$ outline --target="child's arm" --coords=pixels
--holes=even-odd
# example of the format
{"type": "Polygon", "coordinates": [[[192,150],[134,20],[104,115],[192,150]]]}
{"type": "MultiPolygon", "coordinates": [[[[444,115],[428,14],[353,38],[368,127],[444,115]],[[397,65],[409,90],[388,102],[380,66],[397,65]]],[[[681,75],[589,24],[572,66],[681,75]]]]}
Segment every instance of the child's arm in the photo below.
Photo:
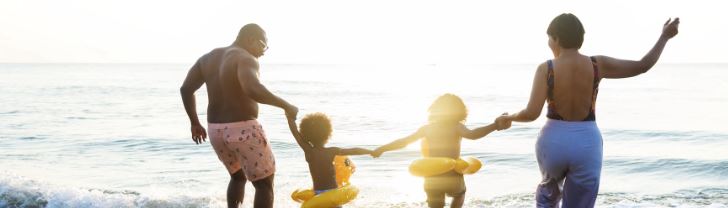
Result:
{"type": "Polygon", "coordinates": [[[479,139],[498,129],[496,124],[495,123],[491,123],[491,124],[477,128],[472,130],[468,129],[465,125],[461,125],[461,127],[460,132],[463,138],[474,140],[479,139]]]}
{"type": "Polygon", "coordinates": [[[312,147],[309,143],[305,142],[301,136],[299,130],[298,132],[297,126],[294,119],[289,117],[287,120],[288,120],[288,124],[291,132],[299,146],[305,151],[303,152],[307,152],[312,149],[312,147]]]}
{"type": "Polygon", "coordinates": [[[423,131],[424,127],[423,127],[419,129],[414,133],[408,136],[394,141],[388,144],[381,146],[380,147],[376,149],[371,153],[373,157],[378,157],[383,153],[389,151],[400,149],[401,149],[407,146],[407,145],[416,141],[423,137],[424,135],[423,131]]]}
{"type": "Polygon", "coordinates": [[[371,152],[373,151],[368,149],[362,148],[335,148],[335,155],[365,155],[373,153],[371,152]]]}

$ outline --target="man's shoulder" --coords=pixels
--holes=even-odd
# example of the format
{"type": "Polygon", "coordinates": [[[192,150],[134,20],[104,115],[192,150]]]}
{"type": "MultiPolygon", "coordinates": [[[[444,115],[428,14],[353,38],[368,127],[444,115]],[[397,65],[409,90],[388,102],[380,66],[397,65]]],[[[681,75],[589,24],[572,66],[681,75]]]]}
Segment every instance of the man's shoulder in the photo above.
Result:
{"type": "Polygon", "coordinates": [[[236,61],[238,64],[255,65],[257,66],[258,62],[256,58],[250,54],[247,50],[237,47],[229,47],[225,49],[225,58],[229,61],[236,61]]]}
{"type": "Polygon", "coordinates": [[[214,48],[202,56],[207,58],[219,56],[225,53],[226,51],[226,47],[217,47],[219,48],[214,48]]]}

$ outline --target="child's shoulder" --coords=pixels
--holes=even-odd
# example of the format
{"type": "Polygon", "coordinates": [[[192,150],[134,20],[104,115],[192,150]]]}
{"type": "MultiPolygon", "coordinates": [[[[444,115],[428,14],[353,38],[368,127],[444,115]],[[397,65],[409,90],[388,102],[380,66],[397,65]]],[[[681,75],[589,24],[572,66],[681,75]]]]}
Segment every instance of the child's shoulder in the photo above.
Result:
{"type": "Polygon", "coordinates": [[[438,125],[438,123],[427,123],[423,125],[418,128],[417,130],[419,133],[423,133],[434,127],[438,125]]]}
{"type": "Polygon", "coordinates": [[[341,148],[339,147],[325,147],[322,152],[323,152],[328,155],[334,155],[338,154],[341,150],[341,148]]]}
{"type": "Polygon", "coordinates": [[[323,149],[323,150],[328,151],[340,150],[342,148],[333,146],[329,146],[324,148],[323,149]]]}
{"type": "Polygon", "coordinates": [[[425,131],[433,129],[441,130],[448,129],[460,130],[460,129],[465,127],[466,126],[462,123],[458,122],[432,122],[434,123],[429,123],[422,126],[418,131],[425,131]]]}
{"type": "Polygon", "coordinates": [[[329,157],[334,156],[339,152],[340,148],[336,147],[326,147],[322,148],[313,148],[311,149],[307,152],[304,153],[307,155],[313,157],[329,157]]]}

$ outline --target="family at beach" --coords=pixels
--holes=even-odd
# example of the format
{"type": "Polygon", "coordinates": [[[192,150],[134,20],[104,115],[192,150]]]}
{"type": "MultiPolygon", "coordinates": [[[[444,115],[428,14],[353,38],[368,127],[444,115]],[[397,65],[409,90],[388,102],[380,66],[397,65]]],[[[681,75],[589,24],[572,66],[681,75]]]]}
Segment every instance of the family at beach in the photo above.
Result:
{"type": "MultiPolygon", "coordinates": [[[[334,163],[335,157],[345,155],[368,155],[379,157],[385,152],[403,148],[421,139],[423,156],[459,159],[462,139],[479,139],[494,131],[508,129],[513,122],[528,122],[536,120],[547,103],[547,120],[537,137],[535,151],[542,179],[535,187],[535,205],[539,207],[594,207],[599,188],[602,163],[602,137],[596,122],[595,107],[601,79],[616,79],[632,77],[646,72],[655,65],[668,41],[678,34],[679,18],[667,19],[653,48],[640,60],[624,60],[601,55],[589,56],[580,53],[585,31],[579,19],[574,14],[564,13],[554,18],[547,28],[548,44],[555,57],[542,63],[536,68],[529,100],[524,110],[510,114],[504,113],[488,125],[470,130],[464,123],[468,115],[466,105],[456,94],[445,94],[439,97],[429,106],[428,122],[409,135],[374,149],[350,148],[326,146],[333,128],[329,119],[323,112],[305,115],[297,126],[298,108],[270,92],[259,80],[260,67],[258,60],[268,50],[266,32],[258,24],[247,24],[241,28],[235,41],[229,46],[214,49],[200,57],[190,69],[180,90],[185,109],[190,119],[192,139],[196,144],[202,144],[209,137],[212,147],[230,175],[227,196],[228,207],[238,207],[243,201],[245,183],[250,180],[255,189],[254,207],[273,207],[274,192],[275,158],[263,128],[257,121],[259,104],[273,105],[284,110],[291,133],[303,151],[313,182],[314,195],[319,195],[338,188],[334,163]],[[208,130],[200,124],[197,114],[194,93],[205,83],[209,101],[207,112],[208,130]]],[[[425,177],[424,187],[429,207],[445,207],[445,196],[452,197],[450,207],[462,207],[465,197],[466,188],[462,173],[452,170],[438,175],[425,177]]]]}

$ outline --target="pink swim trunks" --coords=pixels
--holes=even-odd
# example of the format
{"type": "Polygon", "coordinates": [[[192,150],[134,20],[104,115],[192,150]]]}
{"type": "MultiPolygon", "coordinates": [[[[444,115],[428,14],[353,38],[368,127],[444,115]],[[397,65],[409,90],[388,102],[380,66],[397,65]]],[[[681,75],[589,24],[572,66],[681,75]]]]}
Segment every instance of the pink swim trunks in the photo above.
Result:
{"type": "Polygon", "coordinates": [[[275,172],[275,160],[271,149],[262,126],[255,120],[244,121],[229,123],[208,123],[208,132],[210,141],[219,159],[225,166],[230,174],[234,173],[242,169],[247,179],[251,181],[256,181],[267,177],[271,175],[275,172]]]}

